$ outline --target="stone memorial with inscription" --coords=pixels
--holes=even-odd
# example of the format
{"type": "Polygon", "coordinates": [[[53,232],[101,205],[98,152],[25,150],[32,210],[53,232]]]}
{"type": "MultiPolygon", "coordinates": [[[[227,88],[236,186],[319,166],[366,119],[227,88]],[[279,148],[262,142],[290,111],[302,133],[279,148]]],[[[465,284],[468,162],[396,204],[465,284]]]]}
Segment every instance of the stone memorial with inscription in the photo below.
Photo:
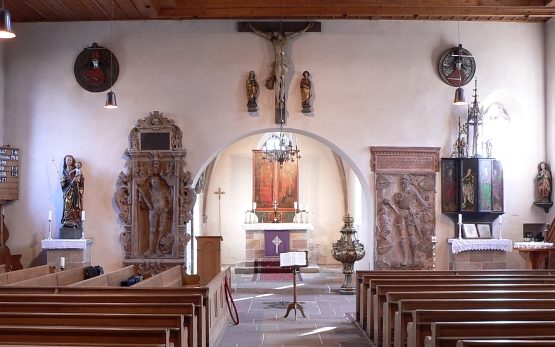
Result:
{"type": "Polygon", "coordinates": [[[185,229],[192,216],[191,212],[197,196],[191,185],[191,174],[185,170],[185,151],[182,147],[182,131],[173,121],[164,117],[162,113],[155,111],[139,121],[129,134],[129,147],[125,154],[127,170],[118,175],[116,192],[114,198],[124,230],[120,237],[123,248],[125,265],[139,265],[143,274],[155,274],[176,265],[185,265],[186,246],[190,238],[185,229]]]}

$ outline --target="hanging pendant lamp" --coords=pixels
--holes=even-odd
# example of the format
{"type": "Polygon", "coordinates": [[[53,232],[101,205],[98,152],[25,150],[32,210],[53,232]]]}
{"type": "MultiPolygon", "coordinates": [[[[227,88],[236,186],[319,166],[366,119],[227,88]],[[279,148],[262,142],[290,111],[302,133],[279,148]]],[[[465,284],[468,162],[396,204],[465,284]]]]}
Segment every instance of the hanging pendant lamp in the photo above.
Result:
{"type": "Polygon", "coordinates": [[[464,94],[464,90],[462,87],[458,87],[455,92],[455,97],[453,103],[453,105],[465,105],[466,103],[465,97],[464,94]]]}
{"type": "Polygon", "coordinates": [[[109,109],[113,109],[118,108],[117,104],[116,97],[115,93],[111,90],[107,93],[106,102],[104,108],[109,109]]]}
{"type": "Polygon", "coordinates": [[[4,8],[4,1],[2,1],[2,7],[0,10],[0,39],[8,39],[13,38],[17,35],[12,31],[11,26],[11,16],[8,10],[4,8]]]}

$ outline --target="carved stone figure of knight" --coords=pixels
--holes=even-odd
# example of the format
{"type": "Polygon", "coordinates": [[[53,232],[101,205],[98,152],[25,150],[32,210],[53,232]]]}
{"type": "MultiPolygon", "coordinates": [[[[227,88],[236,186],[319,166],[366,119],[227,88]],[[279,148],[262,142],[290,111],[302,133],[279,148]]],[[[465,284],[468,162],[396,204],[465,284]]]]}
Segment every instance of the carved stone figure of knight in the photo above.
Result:
{"type": "Polygon", "coordinates": [[[184,265],[186,257],[186,245],[190,239],[190,235],[186,233],[186,225],[192,217],[191,212],[197,196],[191,186],[191,174],[185,170],[185,151],[182,147],[182,131],[176,126],[174,121],[166,118],[159,112],[155,111],[145,118],[139,120],[129,134],[129,147],[126,152],[127,162],[127,172],[120,172],[113,200],[119,211],[119,216],[124,228],[120,238],[125,256],[124,265],[138,265],[143,274],[156,274],[174,265],[184,265]]]}

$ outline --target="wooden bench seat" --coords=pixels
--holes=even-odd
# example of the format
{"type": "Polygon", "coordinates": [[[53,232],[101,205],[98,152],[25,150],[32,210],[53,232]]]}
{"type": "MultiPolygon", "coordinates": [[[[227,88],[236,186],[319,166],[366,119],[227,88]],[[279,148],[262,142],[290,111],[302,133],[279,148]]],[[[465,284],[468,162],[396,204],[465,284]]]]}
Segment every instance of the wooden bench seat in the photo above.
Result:
{"type": "Polygon", "coordinates": [[[90,327],[39,326],[22,326],[0,325],[0,341],[5,344],[8,343],[26,343],[28,344],[39,343],[47,341],[51,344],[66,343],[76,343],[89,340],[99,344],[108,343],[112,344],[117,343],[130,345],[147,343],[165,346],[171,346],[170,341],[170,331],[173,329],[162,328],[144,327],[134,328],[130,327],[114,328],[90,327]]]}
{"type": "Polygon", "coordinates": [[[188,343],[187,339],[188,329],[193,329],[187,327],[186,319],[187,315],[169,314],[132,314],[80,313],[24,313],[20,312],[14,313],[10,312],[8,313],[0,313],[0,325],[11,326],[47,326],[78,327],[107,327],[111,328],[134,327],[136,328],[141,327],[164,328],[171,329],[170,334],[170,340],[176,347],[181,346],[197,346],[188,343]]]}
{"type": "Polygon", "coordinates": [[[555,339],[536,340],[532,339],[519,340],[515,339],[482,339],[480,340],[458,340],[456,346],[457,347],[491,347],[496,346],[519,347],[555,347],[555,339]]]}
{"type": "Polygon", "coordinates": [[[139,268],[133,265],[130,265],[115,271],[107,273],[78,282],[69,285],[67,286],[84,287],[109,286],[112,287],[121,287],[121,282],[124,281],[133,276],[136,276],[140,274],[139,268]]]}
{"type": "Polygon", "coordinates": [[[506,338],[511,339],[515,338],[520,339],[532,338],[537,339],[555,339],[555,321],[497,321],[493,322],[482,321],[478,322],[440,322],[432,323],[431,328],[432,332],[431,336],[426,336],[425,347],[456,347],[457,341],[471,339],[481,339],[485,338],[492,339],[497,339],[506,338]]]}
{"type": "MultiPolygon", "coordinates": [[[[383,314],[382,318],[383,324],[383,331],[382,333],[384,346],[391,345],[393,341],[393,332],[395,324],[395,314],[398,309],[398,301],[404,299],[425,299],[430,300],[434,299],[451,298],[471,299],[488,298],[538,298],[555,296],[555,285],[528,284],[504,285],[494,284],[496,285],[477,285],[453,286],[449,285],[429,286],[378,286],[376,295],[380,297],[379,302],[383,302],[383,314]],[[497,288],[502,288],[502,290],[497,290],[497,288]],[[407,290],[398,292],[397,290],[407,290]],[[385,301],[382,299],[385,295],[385,301]]],[[[406,328],[406,321],[411,315],[401,317],[402,330],[406,328]]]]}
{"type": "Polygon", "coordinates": [[[403,278],[399,279],[390,278],[386,279],[374,279],[370,281],[369,286],[367,304],[367,329],[369,336],[373,339],[374,343],[381,341],[382,329],[383,302],[378,302],[379,298],[376,297],[377,287],[383,285],[418,285],[423,286],[427,285],[431,286],[440,285],[455,285],[453,286],[476,284],[474,285],[489,284],[497,284],[501,285],[516,284],[555,284],[555,279],[548,276],[541,277],[519,277],[515,276],[505,277],[492,277],[488,276],[478,277],[453,276],[445,277],[440,277],[432,279],[403,278]]]}
{"type": "Polygon", "coordinates": [[[88,295],[46,294],[4,294],[0,295],[0,304],[7,302],[14,302],[27,303],[31,304],[36,302],[41,303],[121,303],[152,304],[161,303],[181,303],[194,305],[195,309],[192,314],[184,316],[184,325],[188,331],[187,341],[189,346],[206,346],[207,332],[202,322],[206,322],[206,312],[202,295],[198,294],[178,295],[174,296],[164,295],[134,295],[130,296],[114,295],[106,295],[91,293],[88,295]]]}
{"type": "Polygon", "coordinates": [[[85,280],[84,275],[84,267],[75,268],[66,270],[40,276],[24,280],[11,283],[7,284],[10,286],[41,286],[45,287],[56,286],[64,286],[79,282],[85,280]]]}
{"type": "Polygon", "coordinates": [[[434,310],[423,310],[419,309],[412,311],[412,321],[408,323],[407,330],[408,334],[407,347],[424,347],[424,338],[431,335],[431,324],[435,322],[492,321],[555,321],[555,308],[553,309],[456,309],[434,310]]]}
{"type": "Polygon", "coordinates": [[[395,329],[394,346],[404,346],[406,341],[408,341],[408,330],[407,328],[412,320],[412,315],[415,310],[468,310],[491,309],[534,309],[538,310],[543,309],[555,309],[555,299],[492,299],[445,299],[425,300],[421,299],[399,300],[399,310],[396,314],[395,321],[395,329]]]}
{"type": "Polygon", "coordinates": [[[398,277],[401,276],[411,276],[416,278],[428,275],[449,275],[453,276],[460,275],[470,275],[487,276],[498,275],[519,276],[550,275],[555,273],[555,271],[544,269],[524,270],[501,269],[497,270],[416,270],[363,270],[356,271],[356,318],[360,325],[364,326],[366,306],[368,283],[373,277],[386,275],[398,277]]]}
{"type": "Polygon", "coordinates": [[[14,271],[5,272],[0,274],[0,286],[7,285],[12,283],[19,282],[30,279],[50,274],[55,272],[55,267],[47,265],[32,267],[14,271]]]}

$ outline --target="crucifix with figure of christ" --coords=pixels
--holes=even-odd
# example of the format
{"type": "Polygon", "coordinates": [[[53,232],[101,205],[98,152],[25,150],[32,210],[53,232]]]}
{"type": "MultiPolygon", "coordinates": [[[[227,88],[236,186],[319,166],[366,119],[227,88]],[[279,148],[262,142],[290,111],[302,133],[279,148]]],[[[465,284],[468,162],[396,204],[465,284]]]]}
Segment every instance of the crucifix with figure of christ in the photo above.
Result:
{"type": "Polygon", "coordinates": [[[221,186],[217,189],[219,190],[213,193],[218,195],[218,227],[220,235],[221,235],[221,195],[225,194],[225,192],[221,190],[221,186]]]}
{"type": "Polygon", "coordinates": [[[287,53],[287,46],[288,40],[307,31],[316,32],[321,32],[320,22],[279,22],[245,22],[239,23],[239,31],[242,32],[250,31],[270,41],[274,54],[274,58],[269,75],[265,81],[265,85],[268,90],[274,90],[275,98],[275,124],[286,124],[285,108],[288,72],[290,67],[290,62],[287,53]]]}

